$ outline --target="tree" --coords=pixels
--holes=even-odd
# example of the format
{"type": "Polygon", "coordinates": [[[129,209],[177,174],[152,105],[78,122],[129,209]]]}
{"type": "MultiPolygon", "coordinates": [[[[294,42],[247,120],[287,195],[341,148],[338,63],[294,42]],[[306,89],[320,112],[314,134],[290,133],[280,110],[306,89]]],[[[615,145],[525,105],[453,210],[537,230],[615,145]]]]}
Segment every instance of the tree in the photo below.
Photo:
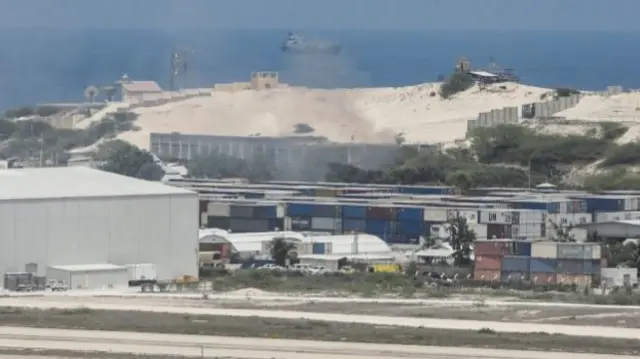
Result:
{"type": "Polygon", "coordinates": [[[149,152],[140,149],[124,141],[119,140],[115,140],[102,144],[95,155],[95,159],[102,162],[100,169],[110,172],[121,174],[127,176],[156,181],[161,179],[164,175],[164,171],[159,166],[154,163],[153,158],[149,152]]]}
{"type": "Polygon", "coordinates": [[[452,96],[457,93],[464,91],[472,87],[475,82],[471,76],[467,73],[461,72],[456,72],[450,76],[448,80],[441,85],[439,93],[441,97],[446,99],[452,96]]]}
{"type": "Polygon", "coordinates": [[[246,178],[252,181],[263,181],[273,179],[273,167],[271,162],[264,156],[257,154],[249,161],[223,154],[217,153],[212,153],[207,155],[197,157],[188,164],[189,173],[194,177],[217,178],[225,178],[233,177],[246,178]]]}
{"type": "Polygon", "coordinates": [[[550,219],[549,219],[553,232],[551,236],[552,241],[564,243],[569,242],[576,242],[575,236],[571,233],[574,228],[572,222],[567,226],[563,226],[559,225],[550,219]]]}
{"type": "Polygon", "coordinates": [[[455,251],[453,255],[455,260],[455,265],[468,265],[471,261],[470,254],[471,256],[471,246],[476,239],[476,233],[469,228],[466,218],[457,215],[449,219],[448,222],[450,229],[450,238],[449,238],[452,249],[455,251]]]}
{"type": "Polygon", "coordinates": [[[286,260],[292,256],[290,254],[295,247],[292,243],[288,242],[282,237],[276,237],[271,241],[271,245],[270,252],[275,264],[282,267],[286,266],[286,260]]]}

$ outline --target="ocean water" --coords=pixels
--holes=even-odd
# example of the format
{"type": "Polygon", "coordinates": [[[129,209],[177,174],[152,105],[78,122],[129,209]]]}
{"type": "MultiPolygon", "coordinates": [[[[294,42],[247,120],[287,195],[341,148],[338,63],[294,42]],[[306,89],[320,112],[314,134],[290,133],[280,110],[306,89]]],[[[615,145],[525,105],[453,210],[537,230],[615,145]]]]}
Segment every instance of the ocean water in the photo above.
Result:
{"type": "Polygon", "coordinates": [[[459,56],[467,56],[475,68],[487,67],[492,57],[499,66],[514,69],[524,83],[552,87],[564,86],[592,90],[604,89],[608,85],[621,85],[627,88],[640,88],[640,32],[536,31],[473,32],[452,31],[396,32],[384,31],[305,31],[305,36],[336,41],[344,46],[340,56],[294,56],[281,53],[279,46],[289,30],[92,30],[0,29],[0,42],[4,50],[0,53],[0,109],[35,103],[81,101],[85,86],[111,84],[125,73],[134,79],[156,81],[166,88],[169,83],[170,54],[173,48],[190,50],[186,77],[181,81],[184,87],[210,86],[218,82],[246,81],[251,71],[279,71],[284,82],[316,87],[402,86],[437,80],[438,74],[449,74],[459,56]]]}

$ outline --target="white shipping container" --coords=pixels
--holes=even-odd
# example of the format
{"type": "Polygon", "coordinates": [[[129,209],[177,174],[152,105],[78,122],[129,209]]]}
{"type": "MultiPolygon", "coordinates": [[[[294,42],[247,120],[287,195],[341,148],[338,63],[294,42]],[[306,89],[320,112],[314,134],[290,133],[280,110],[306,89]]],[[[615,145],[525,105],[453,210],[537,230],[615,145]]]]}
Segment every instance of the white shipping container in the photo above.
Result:
{"type": "Polygon", "coordinates": [[[563,201],[564,202],[560,202],[559,207],[559,212],[562,213],[567,213],[568,211],[568,203],[563,201]]]}
{"type": "Polygon", "coordinates": [[[312,217],[311,220],[311,229],[318,230],[341,230],[342,226],[342,219],[338,218],[312,217]]]}
{"type": "Polygon", "coordinates": [[[468,210],[450,209],[447,213],[448,218],[451,219],[458,217],[460,217],[465,218],[468,224],[471,224],[478,223],[478,211],[476,210],[468,210]]]}
{"type": "Polygon", "coordinates": [[[637,198],[633,197],[629,197],[631,198],[626,198],[624,201],[624,210],[627,211],[633,211],[638,209],[638,202],[637,198]]]}
{"type": "Polygon", "coordinates": [[[286,211],[286,207],[284,203],[281,203],[277,205],[276,210],[276,217],[279,218],[284,218],[285,216],[286,211]]]}
{"type": "Polygon", "coordinates": [[[328,254],[333,254],[333,243],[331,242],[326,242],[325,245],[325,254],[330,255],[328,254]]]}
{"type": "MultiPolygon", "coordinates": [[[[589,213],[556,213],[548,215],[549,221],[554,223],[562,227],[566,227],[570,225],[576,226],[575,225],[591,223],[592,221],[592,215],[589,213]]],[[[548,228],[553,228],[550,222],[548,228]]]]}
{"type": "Polygon", "coordinates": [[[538,224],[545,223],[547,216],[545,212],[537,210],[521,210],[519,211],[514,211],[512,214],[513,224],[538,224]]]}
{"type": "Polygon", "coordinates": [[[512,233],[511,231],[512,239],[521,239],[525,240],[542,239],[542,228],[543,224],[521,224],[517,225],[511,225],[512,233]]]}
{"type": "Polygon", "coordinates": [[[284,228],[282,229],[285,231],[291,231],[292,229],[292,221],[291,217],[285,217],[283,223],[284,228]]]}
{"type": "Polygon", "coordinates": [[[557,258],[557,242],[550,242],[542,241],[540,242],[532,242],[531,257],[534,258],[549,258],[553,259],[557,258]]]}
{"type": "Polygon", "coordinates": [[[596,212],[594,216],[595,218],[595,223],[599,223],[616,221],[627,220],[640,220],[640,211],[632,211],[628,212],[596,212]]]}
{"type": "Polygon", "coordinates": [[[448,210],[445,208],[424,208],[424,220],[428,222],[446,222],[447,220],[447,214],[448,210]]]}
{"type": "Polygon", "coordinates": [[[306,242],[297,242],[295,245],[297,254],[300,255],[305,255],[312,254],[312,243],[306,242]]]}
{"type": "Polygon", "coordinates": [[[602,268],[601,271],[602,280],[608,288],[629,286],[633,286],[638,284],[638,274],[636,268],[602,268]]]}
{"type": "Polygon", "coordinates": [[[492,209],[480,209],[479,212],[479,223],[488,224],[512,224],[512,210],[492,209]]]}
{"type": "Polygon", "coordinates": [[[202,213],[201,215],[201,219],[200,224],[201,222],[201,227],[206,227],[208,219],[208,214],[206,213],[202,213]]]}
{"type": "Polygon", "coordinates": [[[469,224],[469,229],[474,231],[477,239],[487,239],[487,224],[486,224],[472,223],[474,224],[469,224]]]}
{"type": "Polygon", "coordinates": [[[147,263],[141,264],[131,264],[125,265],[128,271],[130,281],[157,280],[157,272],[155,264],[147,263]]]}
{"type": "Polygon", "coordinates": [[[230,217],[230,204],[228,203],[216,202],[209,202],[208,205],[207,210],[207,214],[210,216],[226,217],[230,217]]]}

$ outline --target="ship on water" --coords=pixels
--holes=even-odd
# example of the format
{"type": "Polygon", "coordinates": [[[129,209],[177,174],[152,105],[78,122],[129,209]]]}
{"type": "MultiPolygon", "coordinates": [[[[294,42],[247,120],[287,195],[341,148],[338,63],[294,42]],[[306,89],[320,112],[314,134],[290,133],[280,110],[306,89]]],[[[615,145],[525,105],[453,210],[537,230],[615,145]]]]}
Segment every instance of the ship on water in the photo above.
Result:
{"type": "Polygon", "coordinates": [[[301,35],[296,33],[290,32],[287,38],[283,43],[281,47],[281,50],[286,53],[297,54],[326,54],[337,55],[341,50],[341,45],[332,42],[319,40],[307,40],[301,35]]]}

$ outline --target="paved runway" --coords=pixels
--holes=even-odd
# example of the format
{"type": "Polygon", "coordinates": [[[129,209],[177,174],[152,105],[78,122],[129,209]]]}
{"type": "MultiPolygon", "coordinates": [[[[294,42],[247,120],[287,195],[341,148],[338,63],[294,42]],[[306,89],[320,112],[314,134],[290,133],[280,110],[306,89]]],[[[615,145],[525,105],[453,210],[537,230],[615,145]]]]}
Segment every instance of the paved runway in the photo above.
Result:
{"type": "MultiPolygon", "coordinates": [[[[86,351],[106,351],[116,353],[154,354],[202,357],[230,357],[248,359],[362,359],[368,358],[385,359],[415,358],[426,359],[454,359],[471,358],[494,359],[547,359],[551,356],[569,359],[611,359],[638,358],[627,356],[537,352],[520,351],[412,346],[288,340],[278,339],[242,338],[119,332],[24,328],[14,327],[0,327],[0,347],[86,351]]],[[[0,357],[0,359],[16,359],[14,356],[0,357]]]]}
{"type": "Polygon", "coordinates": [[[476,331],[482,329],[490,329],[497,332],[514,333],[539,333],[560,334],[574,336],[628,339],[640,340],[640,329],[597,326],[587,326],[529,323],[445,319],[364,315],[287,311],[273,310],[230,309],[172,306],[155,306],[133,305],[101,303],[89,303],[62,301],[57,302],[46,298],[36,301],[25,301],[18,298],[1,298],[0,306],[21,307],[45,309],[52,308],[85,308],[101,310],[135,311],[185,314],[272,318],[285,319],[305,319],[309,320],[367,324],[391,326],[397,326],[476,331]]]}

